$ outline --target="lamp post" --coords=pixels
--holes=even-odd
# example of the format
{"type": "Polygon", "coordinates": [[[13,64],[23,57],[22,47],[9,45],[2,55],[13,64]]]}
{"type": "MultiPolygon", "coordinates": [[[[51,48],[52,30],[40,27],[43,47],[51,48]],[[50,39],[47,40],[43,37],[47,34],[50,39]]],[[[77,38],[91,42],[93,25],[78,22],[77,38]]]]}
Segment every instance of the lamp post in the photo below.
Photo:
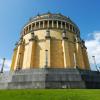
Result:
{"type": "Polygon", "coordinates": [[[5,60],[7,59],[3,58],[2,68],[1,69],[1,73],[3,73],[5,62],[5,60]]]}
{"type": "Polygon", "coordinates": [[[94,63],[95,66],[97,71],[99,71],[96,63],[95,56],[92,56],[94,63]]]}

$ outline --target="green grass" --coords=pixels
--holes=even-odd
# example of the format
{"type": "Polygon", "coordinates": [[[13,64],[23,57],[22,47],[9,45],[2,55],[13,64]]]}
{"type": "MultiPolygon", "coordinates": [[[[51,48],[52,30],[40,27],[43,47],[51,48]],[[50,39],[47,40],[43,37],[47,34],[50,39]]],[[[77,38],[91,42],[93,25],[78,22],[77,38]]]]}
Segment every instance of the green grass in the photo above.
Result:
{"type": "Polygon", "coordinates": [[[98,89],[99,90],[95,90],[89,89],[91,90],[85,89],[38,89],[36,90],[0,90],[0,100],[100,100],[100,90],[98,89]]]}

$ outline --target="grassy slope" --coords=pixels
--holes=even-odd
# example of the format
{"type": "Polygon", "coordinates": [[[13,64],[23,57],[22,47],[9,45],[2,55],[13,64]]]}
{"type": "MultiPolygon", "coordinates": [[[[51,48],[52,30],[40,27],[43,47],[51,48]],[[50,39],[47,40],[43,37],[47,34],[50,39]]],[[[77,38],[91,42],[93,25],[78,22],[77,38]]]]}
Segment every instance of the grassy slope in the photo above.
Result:
{"type": "Polygon", "coordinates": [[[100,90],[90,90],[82,89],[84,90],[78,89],[69,89],[63,90],[57,89],[59,90],[55,89],[45,90],[38,89],[40,90],[0,90],[0,100],[100,100],[100,90]]]}

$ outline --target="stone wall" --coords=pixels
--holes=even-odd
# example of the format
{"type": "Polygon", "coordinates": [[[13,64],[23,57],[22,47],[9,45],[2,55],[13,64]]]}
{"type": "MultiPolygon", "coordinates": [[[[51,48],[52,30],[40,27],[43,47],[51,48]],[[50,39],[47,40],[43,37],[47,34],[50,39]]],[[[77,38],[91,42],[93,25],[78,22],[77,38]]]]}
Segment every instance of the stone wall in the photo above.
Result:
{"type": "Polygon", "coordinates": [[[2,74],[0,74],[0,89],[26,89],[39,88],[37,89],[42,88],[63,88],[61,89],[66,88],[100,88],[100,72],[92,71],[88,71],[77,69],[66,69],[52,68],[54,69],[50,68],[51,69],[47,68],[46,69],[42,68],[44,69],[35,69],[25,70],[21,70],[13,72],[6,72],[2,74]]]}

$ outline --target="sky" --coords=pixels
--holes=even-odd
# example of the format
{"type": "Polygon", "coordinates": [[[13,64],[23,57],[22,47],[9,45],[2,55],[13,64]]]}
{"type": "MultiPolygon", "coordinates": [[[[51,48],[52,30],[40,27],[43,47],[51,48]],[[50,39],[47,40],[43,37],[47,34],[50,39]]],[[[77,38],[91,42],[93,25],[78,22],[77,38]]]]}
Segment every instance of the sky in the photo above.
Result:
{"type": "Polygon", "coordinates": [[[15,47],[15,43],[19,40],[20,34],[21,31],[24,25],[28,22],[29,18],[30,18],[37,15],[39,12],[40,14],[44,13],[49,12],[47,11],[54,13],[61,13],[66,16],[68,16],[77,24],[80,29],[81,33],[81,37],[86,41],[86,45],[88,49],[87,49],[89,57],[91,68],[93,70],[95,70],[95,66],[93,61],[92,56],[95,56],[96,62],[99,69],[100,63],[100,0],[0,0],[0,67],[2,64],[2,58],[6,58],[5,66],[5,70],[9,70],[12,56],[14,47],[15,47]]]}

